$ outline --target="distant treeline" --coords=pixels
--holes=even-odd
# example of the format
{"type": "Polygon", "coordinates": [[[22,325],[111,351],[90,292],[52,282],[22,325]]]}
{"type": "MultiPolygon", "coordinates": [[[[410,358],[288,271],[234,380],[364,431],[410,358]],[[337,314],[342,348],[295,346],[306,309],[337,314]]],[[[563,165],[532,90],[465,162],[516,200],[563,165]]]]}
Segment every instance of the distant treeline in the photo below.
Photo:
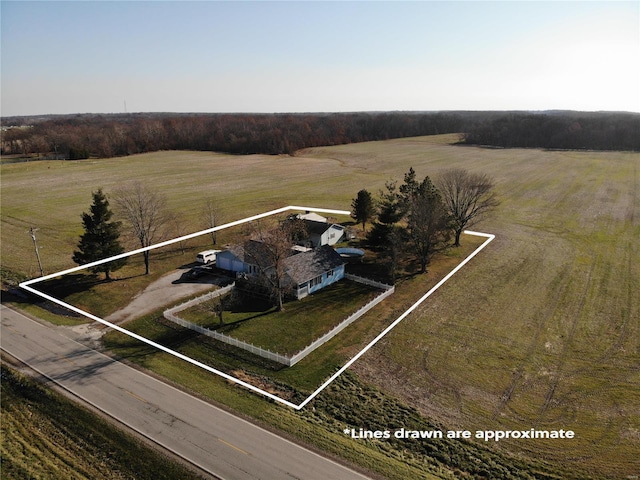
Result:
{"type": "Polygon", "coordinates": [[[463,142],[468,144],[494,146],[508,148],[518,147],[531,148],[564,149],[619,150],[640,151],[640,114],[630,113],[620,113],[548,112],[544,114],[518,113],[500,115],[470,124],[463,136],[463,142]]]}
{"type": "Polygon", "coordinates": [[[173,114],[167,113],[54,115],[38,117],[7,117],[2,119],[1,154],[6,155],[37,155],[47,158],[78,159],[92,157],[113,157],[160,150],[187,150],[216,151],[237,154],[291,154],[303,148],[447,133],[461,133],[461,143],[508,147],[614,150],[640,150],[640,115],[627,113],[530,112],[404,112],[312,114],[173,114]]]}

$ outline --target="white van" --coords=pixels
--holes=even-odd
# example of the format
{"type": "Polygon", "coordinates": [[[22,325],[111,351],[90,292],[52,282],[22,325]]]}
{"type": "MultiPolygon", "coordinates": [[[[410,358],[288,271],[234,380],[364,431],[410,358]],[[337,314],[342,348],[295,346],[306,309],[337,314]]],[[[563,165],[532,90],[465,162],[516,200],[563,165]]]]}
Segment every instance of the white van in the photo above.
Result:
{"type": "Polygon", "coordinates": [[[220,252],[220,250],[206,250],[208,251],[204,251],[197,254],[196,261],[201,264],[215,263],[216,259],[216,254],[220,252]]]}

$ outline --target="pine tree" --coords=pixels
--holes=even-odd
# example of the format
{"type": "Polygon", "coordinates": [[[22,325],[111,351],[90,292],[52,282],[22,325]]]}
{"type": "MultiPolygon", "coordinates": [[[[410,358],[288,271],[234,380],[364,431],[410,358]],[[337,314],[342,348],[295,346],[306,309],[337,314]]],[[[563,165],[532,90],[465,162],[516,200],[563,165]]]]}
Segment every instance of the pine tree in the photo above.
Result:
{"type": "Polygon", "coordinates": [[[366,222],[375,216],[375,207],[372,194],[364,189],[359,191],[356,198],[352,200],[352,208],[351,217],[358,223],[362,223],[363,231],[365,230],[366,222]]]}
{"type": "Polygon", "coordinates": [[[451,218],[438,190],[427,176],[420,184],[416,183],[411,194],[407,196],[407,225],[406,229],[409,241],[407,245],[417,257],[421,267],[420,272],[425,273],[433,255],[449,248],[451,233],[451,218]]]}
{"type": "MultiPolygon", "coordinates": [[[[93,203],[90,208],[90,213],[82,213],[82,221],[85,232],[80,238],[77,251],[73,253],[73,261],[80,265],[96,261],[123,253],[124,249],[119,243],[120,231],[120,222],[109,222],[113,214],[109,207],[109,203],[104,193],[100,189],[93,193],[93,203]]],[[[124,258],[95,266],[89,269],[94,273],[104,272],[106,280],[110,280],[110,273],[123,267],[126,263],[126,258],[124,258]]]]}

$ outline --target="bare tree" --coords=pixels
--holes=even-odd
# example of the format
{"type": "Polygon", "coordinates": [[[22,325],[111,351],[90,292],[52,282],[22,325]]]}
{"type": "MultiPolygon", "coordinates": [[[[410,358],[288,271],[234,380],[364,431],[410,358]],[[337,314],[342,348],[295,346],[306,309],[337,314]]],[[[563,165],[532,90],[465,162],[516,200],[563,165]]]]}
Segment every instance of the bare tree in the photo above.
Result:
{"type": "Polygon", "coordinates": [[[207,314],[212,314],[218,321],[218,326],[224,326],[224,312],[230,308],[236,301],[236,290],[232,289],[229,293],[222,295],[215,295],[201,303],[199,309],[207,314]]]}
{"type": "MultiPolygon", "coordinates": [[[[206,201],[202,211],[202,215],[207,229],[216,227],[220,224],[221,218],[217,203],[213,198],[208,198],[206,201]]],[[[216,245],[217,241],[217,232],[213,231],[211,234],[212,244],[216,245]]]]}
{"type": "Polygon", "coordinates": [[[459,246],[462,231],[479,221],[481,217],[499,204],[496,194],[493,190],[495,185],[493,179],[486,174],[472,173],[462,168],[452,168],[444,172],[436,182],[443,201],[452,217],[455,236],[455,246],[459,246]]]}
{"type": "MultiPolygon", "coordinates": [[[[169,224],[172,235],[176,237],[176,238],[184,236],[188,233],[187,226],[182,216],[174,212],[168,212],[167,215],[167,220],[169,224]]],[[[187,240],[183,240],[179,242],[179,247],[182,255],[184,256],[187,244],[187,240]]]]}
{"type": "Polygon", "coordinates": [[[250,258],[258,270],[260,281],[269,291],[279,311],[284,310],[284,297],[289,287],[286,281],[286,259],[292,255],[292,248],[296,240],[301,234],[300,228],[303,223],[296,221],[286,221],[281,223],[276,228],[266,229],[258,224],[254,226],[252,240],[245,244],[245,255],[250,258]]]}
{"type": "MultiPolygon", "coordinates": [[[[126,219],[130,226],[132,233],[142,248],[149,247],[162,236],[163,230],[170,217],[166,212],[166,201],[164,197],[150,190],[139,182],[134,182],[116,190],[114,197],[118,213],[126,219]]],[[[150,274],[149,259],[149,250],[144,251],[145,274],[150,274]]]]}

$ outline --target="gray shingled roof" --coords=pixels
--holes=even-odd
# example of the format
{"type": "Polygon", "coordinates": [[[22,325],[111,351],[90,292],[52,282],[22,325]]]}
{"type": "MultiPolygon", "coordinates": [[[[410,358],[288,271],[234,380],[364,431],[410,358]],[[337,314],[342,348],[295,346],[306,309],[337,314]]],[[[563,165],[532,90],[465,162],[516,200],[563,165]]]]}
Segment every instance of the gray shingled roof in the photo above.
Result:
{"type": "Polygon", "coordinates": [[[308,234],[316,234],[321,235],[331,227],[331,224],[326,222],[322,222],[311,220],[304,220],[305,224],[308,234]]]}
{"type": "Polygon", "coordinates": [[[295,283],[300,284],[319,276],[328,271],[337,268],[345,263],[338,253],[331,247],[326,245],[308,252],[300,253],[287,258],[285,262],[287,273],[295,283]]]}
{"type": "Polygon", "coordinates": [[[254,240],[248,240],[242,245],[233,245],[228,250],[241,261],[248,264],[258,265],[263,268],[267,268],[272,265],[273,261],[265,245],[261,242],[254,240]]]}

